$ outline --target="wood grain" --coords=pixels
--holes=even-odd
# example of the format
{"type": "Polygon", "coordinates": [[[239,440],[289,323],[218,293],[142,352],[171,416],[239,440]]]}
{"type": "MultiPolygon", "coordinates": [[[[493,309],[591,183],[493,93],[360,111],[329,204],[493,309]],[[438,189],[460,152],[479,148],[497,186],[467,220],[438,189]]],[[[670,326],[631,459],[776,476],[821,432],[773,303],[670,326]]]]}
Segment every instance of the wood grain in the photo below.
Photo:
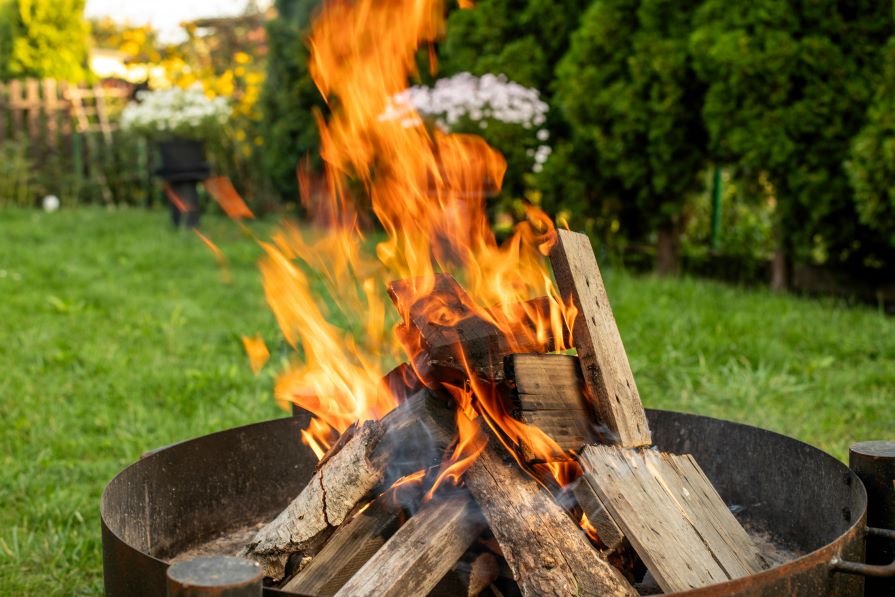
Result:
{"type": "Polygon", "coordinates": [[[651,436],[643,407],[606,292],[594,252],[586,235],[559,229],[557,241],[551,252],[550,258],[558,288],[564,300],[571,296],[579,312],[573,327],[573,342],[578,354],[586,387],[593,399],[601,423],[608,428],[607,441],[627,447],[651,445],[651,436]]]}
{"type": "Polygon", "coordinates": [[[691,456],[662,453],[654,450],[633,450],[610,446],[587,446],[580,459],[588,482],[661,587],[666,592],[685,591],[754,574],[767,567],[752,540],[734,517],[691,456]]]}
{"type": "Polygon", "coordinates": [[[613,550],[622,545],[624,538],[624,534],[604,506],[585,475],[578,479],[573,490],[576,499],[590,523],[597,531],[599,539],[608,549],[613,550]]]}
{"type": "Polygon", "coordinates": [[[393,501],[393,495],[383,494],[367,508],[337,529],[318,554],[301,571],[282,587],[284,590],[305,595],[328,597],[333,595],[373,556],[400,527],[402,512],[393,501]]]}
{"type": "Polygon", "coordinates": [[[373,595],[385,597],[422,597],[428,594],[451,568],[486,527],[480,511],[464,490],[444,499],[437,499],[427,504],[396,532],[336,594],[340,597],[373,595]]]}
{"type": "MultiPolygon", "coordinates": [[[[556,441],[559,446],[565,450],[578,452],[585,443],[596,440],[594,415],[591,406],[584,397],[583,382],[577,357],[557,354],[513,354],[505,358],[506,379],[513,387],[512,397],[514,405],[513,416],[528,424],[536,426],[556,441]]],[[[534,461],[534,455],[523,443],[522,452],[527,461],[534,461]]]]}
{"type": "Polygon", "coordinates": [[[557,595],[632,596],[637,594],[624,577],[595,550],[577,525],[554,499],[535,481],[523,472],[515,462],[505,460],[493,445],[489,445],[465,474],[464,480],[484,513],[519,586],[524,596],[557,595]]]}

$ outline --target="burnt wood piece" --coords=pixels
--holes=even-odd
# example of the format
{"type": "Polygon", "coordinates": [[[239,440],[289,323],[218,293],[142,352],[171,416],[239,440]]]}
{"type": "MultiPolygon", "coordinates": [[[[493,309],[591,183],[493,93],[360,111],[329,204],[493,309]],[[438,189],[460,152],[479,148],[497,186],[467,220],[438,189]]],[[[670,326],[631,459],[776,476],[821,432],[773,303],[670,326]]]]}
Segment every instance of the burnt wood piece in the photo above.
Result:
{"type": "MultiPolygon", "coordinates": [[[[513,416],[526,423],[538,427],[553,439],[563,450],[579,452],[585,444],[596,440],[595,425],[591,407],[585,399],[583,391],[583,380],[576,356],[556,354],[514,354],[506,357],[505,362],[506,379],[514,389],[512,395],[514,405],[513,416]]],[[[522,452],[527,461],[533,461],[534,457],[523,443],[522,452]]]]}
{"type": "Polygon", "coordinates": [[[637,552],[662,589],[667,592],[684,591],[755,574],[766,568],[766,564],[749,536],[732,514],[691,455],[676,455],[650,450],[634,450],[611,446],[588,446],[582,454],[580,461],[590,485],[637,552]]]}
{"type": "Polygon", "coordinates": [[[296,575],[282,587],[284,590],[305,595],[329,597],[335,594],[386,542],[400,527],[402,511],[389,492],[381,495],[365,509],[338,528],[317,555],[296,575]]]}
{"type": "Polygon", "coordinates": [[[453,420],[451,410],[431,398],[428,391],[421,391],[384,416],[381,421],[367,421],[357,428],[346,443],[337,442],[341,449],[329,451],[326,459],[299,495],[272,521],[260,529],[241,555],[254,559],[262,565],[267,576],[277,581],[283,578],[287,561],[292,554],[314,555],[365,496],[382,483],[388,486],[398,478],[436,463],[440,460],[442,451],[452,439],[449,425],[453,420]]]}
{"type": "Polygon", "coordinates": [[[651,436],[643,407],[606,292],[598,265],[589,239],[586,235],[559,229],[556,243],[551,251],[550,258],[558,288],[563,298],[571,296],[579,312],[574,322],[573,331],[574,346],[577,350],[586,387],[593,399],[601,423],[607,427],[610,442],[627,447],[651,445],[651,436]]]}
{"type": "Polygon", "coordinates": [[[577,525],[554,499],[547,493],[512,460],[504,459],[494,446],[493,439],[464,475],[467,486],[481,508],[497,540],[523,595],[581,595],[632,596],[637,594],[623,576],[596,551],[577,525]]]}
{"type": "Polygon", "coordinates": [[[376,595],[381,596],[425,596],[432,590],[482,532],[486,525],[477,507],[464,490],[446,498],[435,500],[427,504],[396,532],[336,594],[340,596],[376,595]]]}
{"type": "Polygon", "coordinates": [[[604,506],[586,477],[581,477],[575,482],[573,492],[588,520],[597,532],[600,540],[609,550],[614,550],[621,546],[624,540],[624,534],[604,506]]]}
{"type": "MultiPolygon", "coordinates": [[[[519,326],[519,332],[509,339],[491,322],[475,314],[469,307],[473,302],[463,288],[449,274],[436,274],[433,287],[424,300],[414,302],[420,291],[416,285],[423,283],[421,279],[391,281],[388,288],[389,295],[401,315],[405,318],[404,333],[409,327],[420,336],[427,358],[425,365],[438,370],[439,376],[462,379],[466,373],[464,358],[471,372],[484,378],[498,380],[503,378],[503,358],[510,353],[553,350],[556,344],[551,334],[542,342],[537,341],[534,327],[519,326]]],[[[517,305],[519,323],[530,323],[525,312],[542,314],[544,319],[549,319],[550,303],[545,296],[517,305]]]]}

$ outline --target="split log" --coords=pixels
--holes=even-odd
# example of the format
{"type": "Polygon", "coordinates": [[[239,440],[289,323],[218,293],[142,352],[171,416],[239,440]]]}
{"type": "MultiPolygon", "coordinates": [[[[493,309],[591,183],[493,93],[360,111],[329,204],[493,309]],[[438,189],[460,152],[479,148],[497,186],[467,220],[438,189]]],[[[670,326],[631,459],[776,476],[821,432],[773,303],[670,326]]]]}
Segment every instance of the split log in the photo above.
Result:
{"type": "Polygon", "coordinates": [[[433,589],[486,527],[477,506],[464,491],[447,498],[431,502],[410,518],[336,594],[343,597],[363,595],[392,596],[425,596],[433,589]]]}
{"type": "Polygon", "coordinates": [[[264,569],[265,575],[275,580],[283,579],[288,558],[295,553],[313,554],[319,549],[364,497],[378,486],[390,483],[402,476],[438,463],[442,451],[453,438],[437,417],[452,422],[452,411],[431,399],[428,391],[422,391],[411,397],[379,421],[367,421],[353,432],[353,436],[345,442],[338,442],[339,449],[329,451],[312,478],[298,496],[275,519],[259,530],[242,554],[259,562],[264,569]]]}
{"type": "MultiPolygon", "coordinates": [[[[513,388],[512,397],[514,408],[511,414],[516,418],[528,424],[536,426],[552,438],[563,450],[579,452],[585,444],[596,440],[595,423],[591,406],[584,397],[583,382],[577,357],[557,354],[514,354],[506,357],[504,365],[508,384],[513,388]]],[[[529,462],[535,462],[535,456],[522,444],[522,456],[529,462]]]]}
{"type": "Polygon", "coordinates": [[[611,308],[590,241],[586,235],[559,229],[557,241],[549,255],[559,291],[563,297],[571,296],[579,312],[574,322],[573,336],[584,377],[585,386],[594,400],[600,422],[608,428],[611,436],[606,439],[626,447],[646,446],[652,443],[644,410],[611,308]]]}
{"type": "Polygon", "coordinates": [[[624,540],[624,534],[607,510],[585,476],[575,481],[573,492],[579,505],[582,509],[591,525],[596,529],[600,541],[610,550],[614,550],[621,546],[624,540]]]}
{"type": "Polygon", "coordinates": [[[505,460],[490,443],[464,475],[465,482],[484,513],[519,586],[523,595],[583,595],[632,596],[637,594],[621,573],[605,560],[592,546],[579,527],[540,485],[520,469],[515,462],[505,460]]]}
{"type": "Polygon", "coordinates": [[[633,450],[610,446],[587,446],[580,459],[588,482],[664,591],[669,592],[685,591],[758,573],[767,567],[757,547],[726,506],[692,456],[667,454],[652,450],[633,450]]]}
{"type": "Polygon", "coordinates": [[[401,509],[394,501],[390,492],[381,495],[367,508],[338,528],[317,555],[295,576],[283,586],[284,590],[305,595],[328,597],[334,595],[386,542],[399,528],[403,514],[401,509]]]}
{"type": "Polygon", "coordinates": [[[536,298],[516,306],[519,313],[518,333],[509,338],[491,322],[477,315],[471,310],[472,300],[461,286],[449,274],[436,274],[434,287],[424,300],[414,302],[417,293],[414,287],[420,280],[400,280],[390,283],[388,292],[397,309],[415,334],[419,335],[426,353],[427,365],[450,377],[465,376],[464,359],[471,372],[487,379],[503,379],[503,357],[514,352],[535,352],[544,349],[553,350],[555,342],[551,335],[545,342],[537,342],[534,328],[525,326],[531,322],[525,313],[537,313],[549,321],[550,304],[546,297],[536,298]]]}

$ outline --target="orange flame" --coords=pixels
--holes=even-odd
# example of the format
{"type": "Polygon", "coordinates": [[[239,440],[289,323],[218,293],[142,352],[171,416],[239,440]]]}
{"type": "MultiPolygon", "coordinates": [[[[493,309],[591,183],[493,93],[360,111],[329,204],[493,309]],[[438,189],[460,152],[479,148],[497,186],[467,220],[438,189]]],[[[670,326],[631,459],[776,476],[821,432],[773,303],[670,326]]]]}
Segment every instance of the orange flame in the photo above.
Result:
{"type": "MultiPolygon", "coordinates": [[[[410,306],[420,304],[427,317],[446,326],[468,317],[479,317],[504,333],[511,350],[562,350],[571,346],[568,331],[577,313],[568,298],[562,298],[555,287],[545,259],[556,239],[553,223],[543,212],[531,206],[509,239],[499,244],[488,223],[485,199],[499,190],[507,164],[502,156],[479,137],[446,133],[427,126],[418,116],[410,121],[382,118],[391,97],[406,88],[409,79],[416,76],[417,49],[424,44],[430,47],[444,34],[444,7],[441,0],[328,0],[312,26],[310,71],[332,112],[329,121],[317,116],[325,171],[322,181],[303,170],[299,174],[303,202],[318,227],[310,230],[287,227],[262,246],[266,254],[261,264],[265,294],[286,339],[303,357],[277,379],[277,399],[298,404],[316,416],[303,438],[320,456],[334,436],[354,422],[380,417],[398,403],[381,381],[384,370],[402,359],[414,364],[424,346],[409,336],[410,306]],[[400,315],[406,326],[395,328],[384,300],[387,281],[408,279],[411,295],[400,315]],[[433,292],[438,272],[451,272],[469,291],[459,306],[433,292]],[[368,209],[385,230],[371,257],[361,227],[368,209]],[[546,295],[546,308],[523,302],[546,295]]],[[[579,474],[575,463],[545,432],[512,418],[492,385],[482,381],[467,367],[471,382],[467,388],[447,388],[458,403],[458,438],[430,493],[445,479],[456,481],[487,445],[482,419],[509,448],[523,444],[544,463],[527,467],[565,484],[579,474]]]]}
{"type": "Polygon", "coordinates": [[[270,356],[270,353],[262,337],[260,336],[250,337],[243,335],[242,338],[243,345],[249,359],[251,368],[254,374],[258,374],[267,362],[270,356]]]}
{"type": "Polygon", "coordinates": [[[221,207],[228,217],[237,220],[245,218],[254,218],[254,215],[248,207],[228,177],[219,176],[209,178],[204,181],[204,185],[206,189],[212,197],[221,207]]]}
{"type": "Polygon", "coordinates": [[[232,276],[230,272],[227,258],[218,246],[205,235],[196,228],[191,229],[212,253],[216,260],[220,269],[222,281],[227,284],[232,283],[232,276]]]}

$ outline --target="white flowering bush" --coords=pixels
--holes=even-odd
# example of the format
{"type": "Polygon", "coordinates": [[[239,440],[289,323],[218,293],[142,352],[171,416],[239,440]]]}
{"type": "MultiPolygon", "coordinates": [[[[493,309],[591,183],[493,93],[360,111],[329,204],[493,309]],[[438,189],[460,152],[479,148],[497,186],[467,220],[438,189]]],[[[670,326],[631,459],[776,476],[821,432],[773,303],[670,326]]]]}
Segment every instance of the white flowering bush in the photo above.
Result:
{"type": "Polygon", "coordinates": [[[392,98],[382,119],[400,119],[405,126],[421,125],[420,117],[431,118],[440,128],[455,132],[477,132],[506,154],[510,167],[509,175],[513,175],[513,167],[519,165],[514,153],[522,149],[532,171],[540,172],[552,149],[547,143],[550,134],[544,127],[549,106],[541,99],[538,89],[525,87],[500,75],[487,74],[480,77],[467,73],[460,73],[451,77],[438,80],[432,88],[421,86],[410,87],[392,98]]]}
{"type": "Polygon", "coordinates": [[[122,128],[143,134],[151,138],[160,139],[179,137],[197,140],[206,140],[212,137],[227,120],[230,114],[230,108],[226,99],[221,97],[211,99],[207,97],[200,86],[195,86],[188,89],[175,88],[153,91],[140,91],[137,96],[138,101],[125,106],[121,119],[122,128]]]}

